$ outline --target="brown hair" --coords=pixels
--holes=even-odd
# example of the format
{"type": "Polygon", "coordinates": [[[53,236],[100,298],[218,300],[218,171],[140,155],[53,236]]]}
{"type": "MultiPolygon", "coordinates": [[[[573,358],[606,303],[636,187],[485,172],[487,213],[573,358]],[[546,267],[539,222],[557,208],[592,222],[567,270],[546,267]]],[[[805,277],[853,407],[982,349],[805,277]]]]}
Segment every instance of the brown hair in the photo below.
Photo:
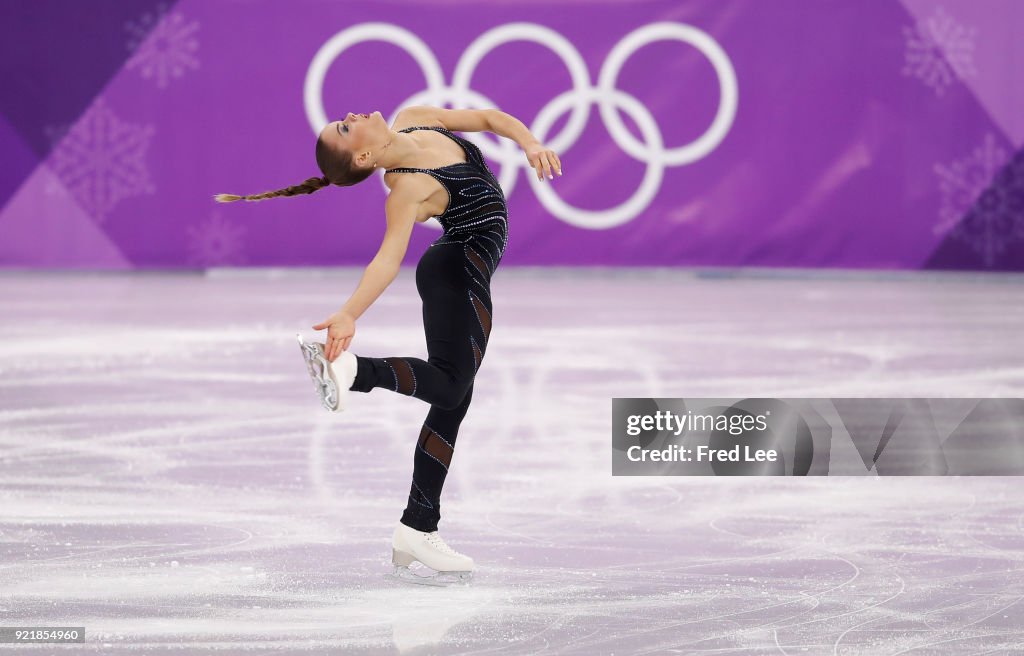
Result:
{"type": "Polygon", "coordinates": [[[336,151],[331,149],[319,137],[316,144],[316,161],[324,177],[312,177],[299,184],[272,191],[251,195],[218,194],[213,197],[218,202],[231,202],[240,200],[257,201],[269,198],[309,194],[332,184],[338,186],[351,186],[364,180],[373,172],[373,168],[358,168],[353,165],[351,152],[343,150],[336,151]]]}

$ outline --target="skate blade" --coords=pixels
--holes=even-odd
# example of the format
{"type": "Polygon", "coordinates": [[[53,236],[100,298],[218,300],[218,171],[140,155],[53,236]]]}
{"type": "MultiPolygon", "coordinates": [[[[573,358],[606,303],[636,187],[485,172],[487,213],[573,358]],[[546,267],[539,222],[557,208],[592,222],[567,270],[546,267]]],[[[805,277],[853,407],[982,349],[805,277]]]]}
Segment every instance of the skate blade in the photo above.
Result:
{"type": "Polygon", "coordinates": [[[302,339],[301,334],[296,334],[303,357],[316,392],[324,408],[332,412],[340,412],[337,387],[327,368],[329,364],[323,354],[322,347],[317,342],[307,343],[302,339]]]}
{"type": "Polygon", "coordinates": [[[404,582],[421,585],[425,585],[437,587],[444,587],[466,585],[473,580],[473,571],[435,572],[424,567],[429,573],[421,574],[407,566],[394,565],[392,572],[392,576],[404,582]]]}

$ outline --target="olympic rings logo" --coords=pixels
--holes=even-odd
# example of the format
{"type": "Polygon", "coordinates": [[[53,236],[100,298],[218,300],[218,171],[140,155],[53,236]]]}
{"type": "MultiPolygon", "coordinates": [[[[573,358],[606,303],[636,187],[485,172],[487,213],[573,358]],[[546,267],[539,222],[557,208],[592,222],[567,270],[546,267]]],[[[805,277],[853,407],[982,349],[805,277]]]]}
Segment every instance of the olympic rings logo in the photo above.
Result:
{"type": "MultiPolygon", "coordinates": [[[[591,104],[596,104],[611,137],[628,155],[648,165],[638,189],[623,204],[604,210],[585,210],[570,205],[556,195],[551,187],[527,172],[526,177],[544,207],[562,221],[585,229],[607,229],[631,221],[649,205],[660,187],[665,167],[686,165],[701,159],[713,151],[729,132],[737,112],[738,88],[735,71],[727,54],[709,34],[688,24],[658,21],[641,27],[626,35],[613,47],[602,66],[596,87],[592,85],[587,66],[577,49],[561,34],[545,26],[524,22],[509,23],[486,31],[470,44],[457,63],[451,86],[446,86],[440,64],[428,46],[414,33],[389,23],[373,22],[351,26],[328,39],[314,56],[307,71],[304,86],[304,104],[308,122],[316,134],[329,122],[323,106],[322,89],[328,67],[345,49],[371,39],[387,42],[405,50],[420,66],[428,87],[409,96],[399,107],[421,104],[440,106],[450,103],[454,108],[496,107],[487,97],[469,88],[473,72],[482,58],[498,46],[516,40],[531,41],[551,49],[565,63],[572,80],[572,89],[553,98],[538,114],[530,130],[538,139],[560,154],[569,150],[582,132],[589,117],[591,104]],[[720,96],[718,109],[707,131],[688,144],[666,149],[657,122],[642,102],[615,87],[622,66],[639,48],[659,40],[677,40],[697,48],[711,63],[719,81],[720,96]],[[626,112],[638,126],[645,142],[638,142],[622,122],[616,109],[626,112]],[[567,111],[571,113],[562,132],[549,138],[548,133],[557,118],[567,111]]],[[[530,166],[512,140],[473,139],[485,156],[500,163],[499,181],[507,197],[515,186],[519,170],[530,166]]],[[[435,218],[427,222],[440,227],[435,218]]]]}

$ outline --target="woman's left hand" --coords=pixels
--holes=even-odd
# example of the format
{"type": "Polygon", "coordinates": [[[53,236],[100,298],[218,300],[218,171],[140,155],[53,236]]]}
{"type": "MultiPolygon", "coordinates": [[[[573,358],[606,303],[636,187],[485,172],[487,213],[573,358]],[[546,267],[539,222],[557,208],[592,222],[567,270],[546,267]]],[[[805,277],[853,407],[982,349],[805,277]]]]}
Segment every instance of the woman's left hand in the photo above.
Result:
{"type": "Polygon", "coordinates": [[[557,171],[558,175],[562,175],[561,165],[560,160],[555,152],[539,142],[535,142],[524,149],[525,153],[530,164],[537,172],[538,179],[543,180],[545,173],[549,179],[553,179],[552,170],[557,171]]]}

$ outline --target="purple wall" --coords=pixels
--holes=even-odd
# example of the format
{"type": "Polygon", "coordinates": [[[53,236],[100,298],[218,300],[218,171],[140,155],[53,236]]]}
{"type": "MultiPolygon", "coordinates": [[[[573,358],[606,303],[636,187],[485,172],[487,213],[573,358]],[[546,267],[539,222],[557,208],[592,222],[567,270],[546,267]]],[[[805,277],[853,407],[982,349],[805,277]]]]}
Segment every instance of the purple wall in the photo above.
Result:
{"type": "MultiPolygon", "coordinates": [[[[480,103],[513,113],[561,154],[565,176],[541,184],[525,173],[519,149],[484,149],[509,198],[511,234],[505,264],[623,264],[1024,270],[1024,84],[1024,49],[1016,33],[1024,22],[1024,3],[1013,0],[712,0],[637,2],[454,3],[450,2],[157,2],[99,0],[89,3],[5,2],[0,8],[4,92],[0,106],[0,267],[101,268],[366,264],[383,236],[385,191],[378,173],[354,189],[331,188],[310,196],[220,206],[210,200],[214,193],[258,193],[318,175],[312,151],[322,118],[379,109],[389,121],[406,104],[480,103]],[[359,32],[370,36],[329,57],[330,40],[359,32]],[[308,79],[318,50],[325,66],[322,85],[308,79]],[[510,39],[492,47],[476,40],[502,29],[510,39]],[[606,76],[618,53],[624,53],[616,81],[606,76]]],[[[417,225],[406,262],[412,263],[440,231],[417,225]]]]}

